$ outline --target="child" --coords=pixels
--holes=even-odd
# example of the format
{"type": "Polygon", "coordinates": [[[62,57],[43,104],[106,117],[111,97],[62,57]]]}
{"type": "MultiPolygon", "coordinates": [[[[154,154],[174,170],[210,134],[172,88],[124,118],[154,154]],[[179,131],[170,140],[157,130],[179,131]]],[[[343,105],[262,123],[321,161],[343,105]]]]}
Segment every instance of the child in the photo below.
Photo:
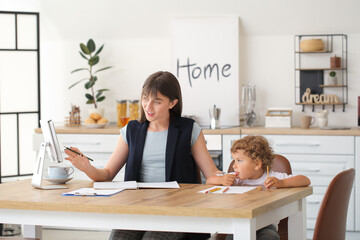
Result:
{"type": "MultiPolygon", "coordinates": [[[[269,177],[267,177],[267,167],[270,167],[275,156],[272,149],[265,137],[249,135],[239,140],[235,141],[231,149],[231,153],[234,160],[233,168],[237,175],[229,174],[222,176],[213,176],[208,178],[207,184],[238,185],[244,185],[263,186],[267,188],[301,187],[310,185],[310,181],[306,176],[300,175],[288,175],[284,173],[269,171],[269,177]]],[[[280,239],[277,230],[278,228],[277,223],[268,226],[257,231],[257,239],[280,239]]]]}

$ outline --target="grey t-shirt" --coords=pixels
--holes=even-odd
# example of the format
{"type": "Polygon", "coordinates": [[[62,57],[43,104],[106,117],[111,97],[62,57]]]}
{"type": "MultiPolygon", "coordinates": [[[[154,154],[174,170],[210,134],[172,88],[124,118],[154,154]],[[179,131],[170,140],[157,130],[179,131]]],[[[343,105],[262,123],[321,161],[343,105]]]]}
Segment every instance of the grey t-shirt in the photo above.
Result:
{"type": "MultiPolygon", "coordinates": [[[[140,172],[140,182],[165,182],[165,155],[168,130],[165,131],[157,132],[147,132],[147,134],[144,147],[143,156],[140,172]]],[[[198,138],[201,131],[200,127],[195,121],[192,129],[191,146],[193,146],[198,138]]],[[[120,130],[121,135],[127,144],[126,135],[127,125],[120,130]]]]}

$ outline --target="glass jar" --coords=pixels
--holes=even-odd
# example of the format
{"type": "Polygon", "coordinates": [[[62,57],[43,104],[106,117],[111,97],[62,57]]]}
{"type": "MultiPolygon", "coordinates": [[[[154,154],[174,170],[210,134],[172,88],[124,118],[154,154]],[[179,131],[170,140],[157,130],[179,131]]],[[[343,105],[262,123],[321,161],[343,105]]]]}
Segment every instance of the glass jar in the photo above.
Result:
{"type": "Polygon", "coordinates": [[[122,127],[126,126],[129,121],[129,117],[128,112],[129,114],[128,107],[128,101],[126,100],[118,100],[117,103],[117,125],[118,127],[122,127]]]}
{"type": "Polygon", "coordinates": [[[134,101],[129,101],[129,120],[138,120],[139,118],[139,100],[132,100],[134,101]]]}

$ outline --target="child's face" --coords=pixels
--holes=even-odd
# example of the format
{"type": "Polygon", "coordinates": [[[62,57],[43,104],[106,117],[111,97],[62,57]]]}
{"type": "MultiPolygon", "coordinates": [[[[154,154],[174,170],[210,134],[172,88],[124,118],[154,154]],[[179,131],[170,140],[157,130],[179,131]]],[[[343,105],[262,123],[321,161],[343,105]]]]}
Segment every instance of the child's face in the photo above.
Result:
{"type": "Polygon", "coordinates": [[[234,160],[234,164],[233,167],[236,173],[237,171],[238,173],[238,177],[243,180],[248,179],[254,179],[258,178],[258,170],[261,169],[261,163],[259,169],[259,164],[255,162],[244,153],[246,151],[242,150],[238,150],[234,153],[232,153],[232,156],[234,160]]]}

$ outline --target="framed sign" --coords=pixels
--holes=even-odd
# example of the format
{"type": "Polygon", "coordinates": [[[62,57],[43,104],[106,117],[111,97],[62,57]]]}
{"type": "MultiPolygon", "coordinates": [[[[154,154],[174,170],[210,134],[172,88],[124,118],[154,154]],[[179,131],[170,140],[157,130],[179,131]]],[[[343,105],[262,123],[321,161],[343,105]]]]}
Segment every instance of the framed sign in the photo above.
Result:
{"type": "Polygon", "coordinates": [[[172,72],[178,79],[182,88],[183,100],[183,115],[194,115],[200,125],[210,125],[209,109],[215,105],[221,109],[220,122],[220,126],[239,125],[239,19],[236,17],[200,17],[198,18],[182,18],[174,19],[172,23],[172,72]]]}

